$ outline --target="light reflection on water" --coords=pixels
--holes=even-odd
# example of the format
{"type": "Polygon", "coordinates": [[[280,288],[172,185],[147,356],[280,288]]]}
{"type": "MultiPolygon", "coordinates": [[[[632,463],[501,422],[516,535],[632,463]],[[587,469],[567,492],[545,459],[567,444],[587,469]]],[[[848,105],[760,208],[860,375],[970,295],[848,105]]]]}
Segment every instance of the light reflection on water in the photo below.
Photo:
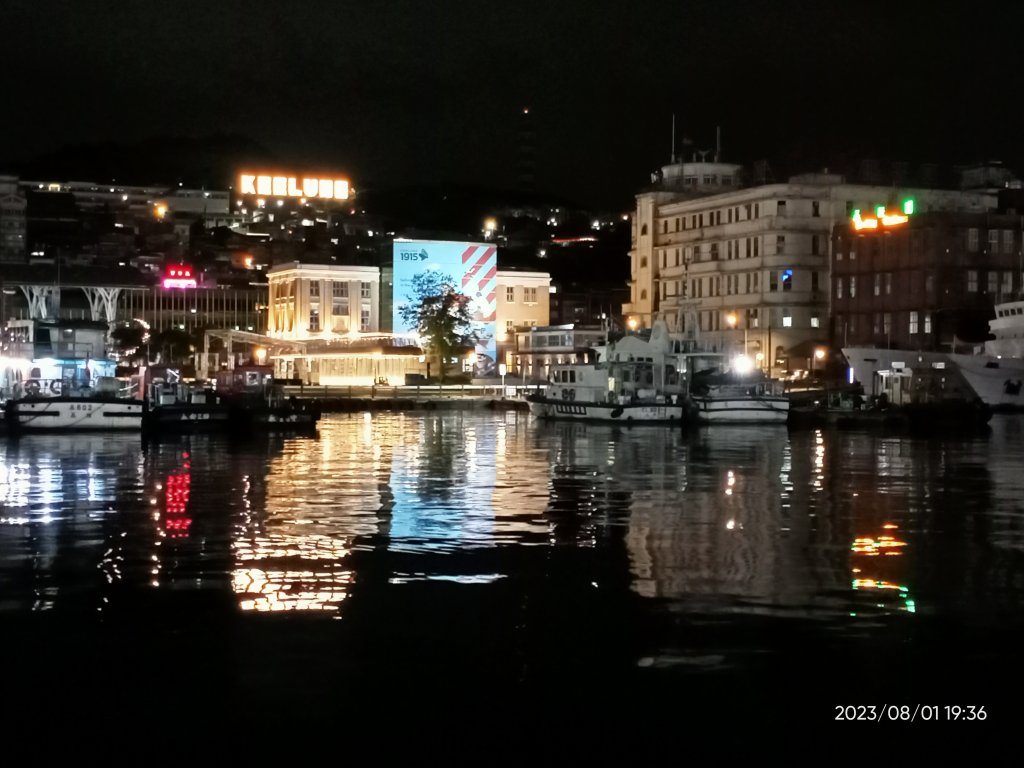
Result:
{"type": "Polygon", "coordinates": [[[580,572],[578,589],[625,589],[655,610],[699,616],[801,616],[853,631],[867,618],[1018,606],[1024,570],[1023,439],[1020,417],[997,417],[991,436],[932,442],[860,433],[796,432],[774,427],[675,430],[536,423],[520,413],[447,413],[325,417],[317,439],[272,439],[240,445],[199,437],[141,447],[137,437],[30,437],[7,443],[0,471],[0,579],[8,586],[0,600],[0,611],[56,609],[117,610],[118,599],[142,591],[209,591],[231,594],[242,612],[325,612],[344,620],[350,598],[436,580],[487,589],[521,581],[521,563],[536,563],[554,573],[576,553],[591,552],[600,557],[601,575],[580,572]]]}

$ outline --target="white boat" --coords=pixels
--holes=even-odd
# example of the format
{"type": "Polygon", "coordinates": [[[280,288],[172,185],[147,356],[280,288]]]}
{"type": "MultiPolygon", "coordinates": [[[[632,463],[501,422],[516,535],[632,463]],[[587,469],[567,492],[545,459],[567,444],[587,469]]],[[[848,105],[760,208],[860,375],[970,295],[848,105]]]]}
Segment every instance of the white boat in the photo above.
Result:
{"type": "Polygon", "coordinates": [[[5,404],[5,416],[7,427],[11,432],[92,431],[108,430],[141,432],[144,404],[139,400],[99,395],[73,395],[65,397],[44,397],[32,396],[10,399],[5,404]]]}
{"type": "Polygon", "coordinates": [[[682,422],[686,405],[685,380],[680,364],[679,343],[670,338],[664,323],[659,323],[652,329],[649,340],[638,336],[628,336],[597,350],[597,362],[552,365],[548,380],[542,391],[527,396],[531,413],[539,418],[600,421],[618,423],[645,423],[678,424],[682,422]]]}
{"type": "Polygon", "coordinates": [[[116,363],[105,356],[107,324],[88,321],[29,321],[11,321],[5,331],[8,352],[0,360],[0,398],[4,403],[6,427],[10,432],[141,431],[144,406],[142,400],[133,398],[115,377],[116,363]]]}
{"type": "Polygon", "coordinates": [[[1003,409],[1024,407],[1024,359],[986,354],[969,354],[860,347],[847,347],[842,350],[852,370],[851,379],[861,382],[867,394],[871,394],[874,378],[880,372],[893,370],[926,368],[950,371],[952,389],[961,387],[965,398],[975,395],[992,408],[1003,409]]]}
{"type": "Polygon", "coordinates": [[[759,372],[752,370],[729,368],[724,355],[692,354],[686,356],[690,385],[690,396],[694,405],[696,419],[701,423],[715,424],[734,423],[770,423],[785,424],[788,418],[790,403],[785,393],[783,381],[768,378],[759,372]]]}

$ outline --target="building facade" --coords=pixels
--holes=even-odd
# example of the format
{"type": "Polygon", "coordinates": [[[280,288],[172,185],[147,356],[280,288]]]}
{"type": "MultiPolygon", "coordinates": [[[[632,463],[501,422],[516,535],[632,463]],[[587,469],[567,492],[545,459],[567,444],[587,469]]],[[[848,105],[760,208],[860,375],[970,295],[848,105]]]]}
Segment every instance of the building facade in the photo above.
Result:
{"type": "Polygon", "coordinates": [[[330,338],[336,335],[359,333],[375,333],[380,331],[381,280],[379,268],[366,266],[344,266],[329,264],[305,264],[294,262],[274,267],[268,271],[268,306],[267,335],[284,339],[330,338]]]}
{"type": "Polygon", "coordinates": [[[516,331],[516,346],[515,365],[509,369],[512,375],[519,376],[525,381],[542,381],[547,380],[551,366],[575,363],[592,363],[595,347],[603,345],[607,342],[607,330],[601,327],[589,326],[576,326],[570,325],[524,327],[516,331]]]}
{"type": "Polygon", "coordinates": [[[508,270],[499,270],[497,274],[496,321],[497,361],[505,364],[508,372],[518,371],[517,354],[517,329],[548,325],[550,318],[551,277],[549,273],[508,270]]]}
{"type": "Polygon", "coordinates": [[[0,263],[23,263],[26,258],[26,198],[20,194],[16,177],[0,176],[0,263]]]}
{"type": "Polygon", "coordinates": [[[671,331],[682,333],[702,349],[747,354],[773,369],[806,364],[806,345],[828,342],[830,302],[831,232],[837,224],[845,225],[855,209],[873,210],[910,197],[920,211],[987,211],[997,202],[992,194],[940,190],[902,189],[846,184],[839,175],[815,174],[794,177],[787,183],[739,188],[740,166],[720,163],[683,163],[665,167],[661,179],[654,189],[637,195],[631,258],[630,302],[622,308],[628,328],[649,328],[658,317],[665,319],[671,331]]]}
{"type": "Polygon", "coordinates": [[[994,305],[1020,294],[1023,222],[1019,215],[928,212],[909,216],[907,221],[892,226],[857,230],[852,224],[836,227],[832,251],[833,336],[838,346],[867,346],[949,352],[958,344],[984,342],[994,305]]]}

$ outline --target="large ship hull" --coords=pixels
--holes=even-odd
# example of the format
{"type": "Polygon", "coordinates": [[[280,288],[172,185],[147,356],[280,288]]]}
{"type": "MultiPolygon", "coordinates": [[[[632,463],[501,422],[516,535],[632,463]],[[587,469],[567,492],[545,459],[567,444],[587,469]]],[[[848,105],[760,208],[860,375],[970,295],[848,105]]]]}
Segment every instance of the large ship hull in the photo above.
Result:
{"type": "Polygon", "coordinates": [[[679,424],[683,419],[684,405],[639,403],[621,404],[589,402],[576,400],[572,401],[557,400],[538,396],[531,396],[528,400],[531,414],[544,419],[556,419],[606,422],[611,423],[646,423],[679,424]]]}
{"type": "Polygon", "coordinates": [[[24,398],[9,400],[4,407],[7,429],[13,433],[23,432],[132,431],[141,431],[144,408],[142,401],[121,399],[83,398],[24,398]]]}
{"type": "Polygon", "coordinates": [[[1024,381],[1024,360],[1015,358],[933,352],[870,348],[844,348],[843,352],[853,370],[854,377],[863,384],[867,393],[871,392],[871,381],[875,371],[892,369],[894,364],[901,364],[909,368],[934,368],[945,366],[959,373],[965,384],[972,390],[966,396],[975,395],[991,408],[1000,409],[1024,408],[1024,388],[1019,383],[1024,381]]]}

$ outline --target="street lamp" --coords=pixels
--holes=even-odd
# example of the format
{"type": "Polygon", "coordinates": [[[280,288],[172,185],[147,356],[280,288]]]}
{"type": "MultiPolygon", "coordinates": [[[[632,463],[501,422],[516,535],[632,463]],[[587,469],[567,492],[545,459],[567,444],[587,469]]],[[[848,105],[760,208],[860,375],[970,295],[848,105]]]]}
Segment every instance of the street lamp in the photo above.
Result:
{"type": "Polygon", "coordinates": [[[630,317],[628,321],[628,326],[631,331],[636,331],[638,324],[637,317],[630,317]]]}
{"type": "Polygon", "coordinates": [[[815,361],[821,362],[824,358],[826,353],[825,349],[819,347],[815,348],[811,362],[811,377],[814,378],[815,374],[815,361]]]}

